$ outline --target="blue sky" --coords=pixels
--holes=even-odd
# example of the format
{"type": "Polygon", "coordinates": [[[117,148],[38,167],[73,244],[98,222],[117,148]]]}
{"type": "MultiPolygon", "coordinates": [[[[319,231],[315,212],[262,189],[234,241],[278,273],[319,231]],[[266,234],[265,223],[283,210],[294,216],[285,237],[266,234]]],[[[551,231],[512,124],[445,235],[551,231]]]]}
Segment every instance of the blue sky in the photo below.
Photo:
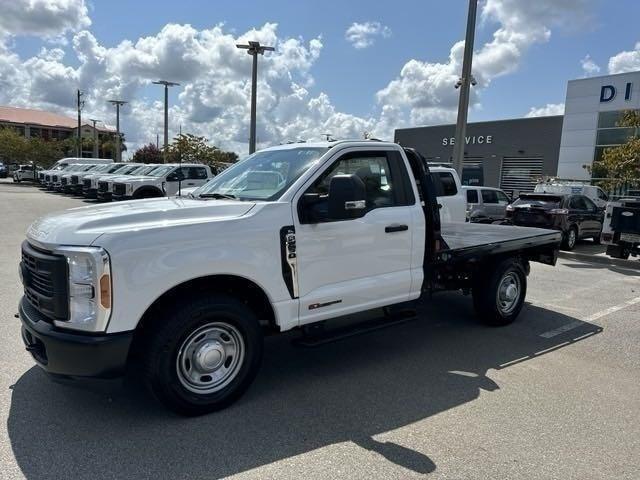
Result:
{"type": "MultiPolygon", "coordinates": [[[[95,97],[103,90],[122,92],[146,103],[140,109],[152,109],[160,96],[160,90],[148,85],[152,75],[162,76],[164,68],[159,64],[157,73],[142,73],[133,86],[122,77],[127,70],[120,66],[107,85],[99,84],[103,79],[87,80],[73,37],[83,30],[89,31],[101,48],[114,49],[127,39],[134,43],[141,37],[157,38],[166,24],[191,25],[196,32],[208,31],[220,23],[225,34],[240,36],[253,29],[265,32],[265,23],[278,23],[274,34],[277,42],[295,38],[301,48],[311,51],[310,42],[316,38],[321,44],[321,51],[305,66],[289,64],[290,71],[278,78],[278,71],[264,76],[283,84],[289,77],[305,87],[306,95],[298,108],[304,111],[308,101],[325,93],[335,113],[350,115],[348,133],[363,128],[379,128],[386,133],[392,128],[420,123],[441,123],[451,121],[453,84],[434,90],[430,101],[419,101],[420,87],[400,102],[403,112],[397,113],[380,128],[383,107],[401,99],[398,87],[408,89],[412,84],[390,85],[402,78],[401,71],[411,60],[416,60],[426,83],[421,88],[428,89],[432,79],[431,64],[447,64],[452,46],[463,37],[468,2],[461,0],[439,1],[397,0],[393,2],[335,1],[331,0],[296,2],[278,0],[233,2],[186,0],[175,2],[103,0],[87,3],[80,0],[52,0],[82,5],[91,23],[80,26],[65,25],[56,41],[35,31],[9,32],[8,48],[25,64],[45,47],[50,50],[60,48],[64,53],[45,60],[53,72],[48,77],[68,74],[70,92],[74,81],[92,87],[95,97]],[[345,31],[354,23],[377,22],[391,34],[375,36],[373,46],[357,49],[345,39],[345,31]],[[376,94],[386,88],[397,91],[387,91],[382,100],[376,94]],[[439,102],[438,95],[448,99],[439,102]]],[[[584,76],[581,60],[588,54],[606,75],[609,58],[624,51],[633,51],[640,40],[637,21],[640,16],[640,2],[629,0],[545,0],[532,8],[523,0],[491,0],[494,14],[479,15],[476,42],[477,52],[490,42],[498,29],[505,28],[513,35],[521,25],[532,40],[516,43],[517,54],[484,67],[477,75],[484,78],[477,90],[478,96],[470,114],[470,120],[486,120],[524,116],[530,109],[563,102],[567,80],[584,76]],[[541,40],[539,28],[548,29],[550,36],[541,40]],[[533,17],[519,24],[516,15],[533,17]]],[[[235,145],[243,136],[217,132],[221,127],[214,122],[203,122],[191,95],[196,95],[214,113],[232,106],[206,98],[206,92],[221,97],[227,95],[194,76],[172,93],[180,123],[206,133],[218,143],[235,145]]],[[[17,103],[52,109],[69,109],[45,94],[35,94],[32,86],[27,99],[0,98],[0,103],[17,103]]],[[[270,121],[286,122],[295,116],[287,106],[288,116],[282,116],[278,106],[291,92],[289,87],[274,87],[274,116],[270,121]]],[[[329,120],[324,112],[321,117],[310,117],[299,130],[306,133],[313,118],[339,130],[343,117],[329,120]]],[[[125,118],[124,123],[142,143],[153,133],[135,126],[135,118],[125,118]]],[[[263,142],[283,140],[286,134],[265,129],[261,132],[263,142]]],[[[215,64],[208,64],[213,82],[226,80],[217,76],[215,64]]],[[[93,108],[105,116],[110,115],[96,99],[93,108]]],[[[481,14],[487,2],[480,1],[481,14]]],[[[109,56],[116,58],[118,53],[113,49],[109,56]]],[[[236,114],[244,119],[244,110],[236,114]]]]}

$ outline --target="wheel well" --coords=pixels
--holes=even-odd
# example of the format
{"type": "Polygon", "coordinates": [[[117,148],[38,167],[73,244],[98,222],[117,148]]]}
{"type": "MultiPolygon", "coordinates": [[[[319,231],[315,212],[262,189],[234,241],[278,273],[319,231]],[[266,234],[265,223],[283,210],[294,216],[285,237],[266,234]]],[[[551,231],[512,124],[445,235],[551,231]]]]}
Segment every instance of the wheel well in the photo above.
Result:
{"type": "Polygon", "coordinates": [[[134,191],[133,196],[138,196],[143,195],[146,193],[151,193],[156,194],[160,196],[164,196],[164,194],[159,188],[152,186],[144,186],[134,191]]]}
{"type": "Polygon", "coordinates": [[[204,295],[212,293],[229,295],[241,301],[254,311],[259,320],[262,327],[268,331],[279,331],[275,318],[275,314],[270,301],[260,286],[245,278],[232,275],[216,275],[193,279],[176,286],[162,295],[147,309],[138,325],[137,330],[142,329],[159,317],[158,312],[165,304],[177,302],[179,298],[189,295],[200,294],[204,295]]]}

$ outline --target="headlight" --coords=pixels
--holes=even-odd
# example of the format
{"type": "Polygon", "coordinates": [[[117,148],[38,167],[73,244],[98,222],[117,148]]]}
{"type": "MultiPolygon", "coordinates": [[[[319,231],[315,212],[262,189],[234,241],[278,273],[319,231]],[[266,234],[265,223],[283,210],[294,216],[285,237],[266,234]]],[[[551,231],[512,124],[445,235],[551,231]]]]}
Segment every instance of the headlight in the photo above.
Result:
{"type": "Polygon", "coordinates": [[[129,194],[133,193],[133,185],[129,183],[127,183],[126,186],[126,190],[127,194],[129,194]]]}
{"type": "Polygon", "coordinates": [[[69,299],[70,313],[68,321],[54,321],[57,327],[94,332],[105,331],[110,317],[112,305],[111,290],[111,273],[109,256],[104,249],[96,247],[62,247],[55,252],[67,257],[69,277],[69,299]]]}

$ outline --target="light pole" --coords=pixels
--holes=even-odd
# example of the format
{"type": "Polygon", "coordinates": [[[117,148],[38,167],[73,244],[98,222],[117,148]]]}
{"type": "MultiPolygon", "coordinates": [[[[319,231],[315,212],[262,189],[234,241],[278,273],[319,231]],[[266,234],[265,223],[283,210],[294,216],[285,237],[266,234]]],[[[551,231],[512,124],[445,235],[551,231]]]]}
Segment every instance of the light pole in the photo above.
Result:
{"type": "Polygon", "coordinates": [[[274,47],[265,46],[261,46],[259,42],[255,41],[249,41],[248,44],[237,44],[236,47],[240,49],[246,49],[248,54],[253,56],[252,75],[251,104],[251,115],[249,147],[249,154],[255,153],[256,148],[256,101],[257,79],[257,58],[258,54],[263,55],[265,51],[275,51],[274,47]]]}
{"type": "Polygon", "coordinates": [[[93,149],[93,154],[94,158],[98,158],[99,153],[98,152],[98,137],[96,127],[96,123],[100,120],[94,119],[88,119],[92,122],[93,126],[93,138],[94,142],[93,149]]]}
{"type": "Polygon", "coordinates": [[[85,102],[81,100],[83,93],[77,88],[77,157],[82,159],[82,142],[81,119],[81,112],[85,102]]]}
{"type": "Polygon", "coordinates": [[[461,178],[463,173],[463,163],[469,100],[470,86],[475,84],[475,80],[471,74],[475,32],[477,5],[477,0],[469,0],[469,6],[467,22],[464,53],[463,60],[462,75],[457,83],[455,87],[460,89],[454,148],[453,153],[453,166],[461,178]]]}
{"type": "Polygon", "coordinates": [[[164,85],[164,146],[163,159],[165,164],[167,162],[168,146],[168,91],[169,87],[181,85],[178,83],[162,80],[158,81],[154,81],[151,83],[159,85],[164,85]]]}
{"type": "Polygon", "coordinates": [[[120,107],[128,103],[127,101],[117,100],[109,100],[109,102],[116,106],[116,155],[115,162],[121,162],[122,155],[121,148],[120,125],[119,121],[120,111],[120,107]]]}

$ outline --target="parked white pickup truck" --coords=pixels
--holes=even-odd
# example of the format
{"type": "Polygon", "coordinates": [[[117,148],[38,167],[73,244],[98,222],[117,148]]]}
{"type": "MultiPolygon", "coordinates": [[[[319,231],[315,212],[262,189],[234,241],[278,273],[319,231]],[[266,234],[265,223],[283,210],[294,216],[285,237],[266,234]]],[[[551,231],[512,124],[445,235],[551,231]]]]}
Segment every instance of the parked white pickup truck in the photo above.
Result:
{"type": "Polygon", "coordinates": [[[119,375],[129,368],[139,371],[153,392],[167,407],[186,415],[202,414],[229,405],[249,387],[262,361],[263,335],[307,326],[357,312],[409,302],[442,290],[470,291],[480,320],[490,325],[505,325],[515,320],[524,304],[529,261],[555,264],[561,233],[534,228],[457,223],[441,224],[434,186],[426,163],[415,151],[390,143],[374,141],[343,141],[284,145],[260,151],[222,172],[193,198],[161,198],[77,208],[40,218],[29,227],[22,249],[21,274],[25,292],[19,306],[24,344],[39,366],[51,374],[78,377],[107,377],[119,375]]]}
{"type": "Polygon", "coordinates": [[[182,187],[189,188],[203,185],[214,176],[209,166],[201,164],[188,164],[168,164],[160,166],[144,176],[138,176],[119,181],[117,179],[113,181],[112,200],[124,200],[150,198],[176,195],[182,187]]]}

